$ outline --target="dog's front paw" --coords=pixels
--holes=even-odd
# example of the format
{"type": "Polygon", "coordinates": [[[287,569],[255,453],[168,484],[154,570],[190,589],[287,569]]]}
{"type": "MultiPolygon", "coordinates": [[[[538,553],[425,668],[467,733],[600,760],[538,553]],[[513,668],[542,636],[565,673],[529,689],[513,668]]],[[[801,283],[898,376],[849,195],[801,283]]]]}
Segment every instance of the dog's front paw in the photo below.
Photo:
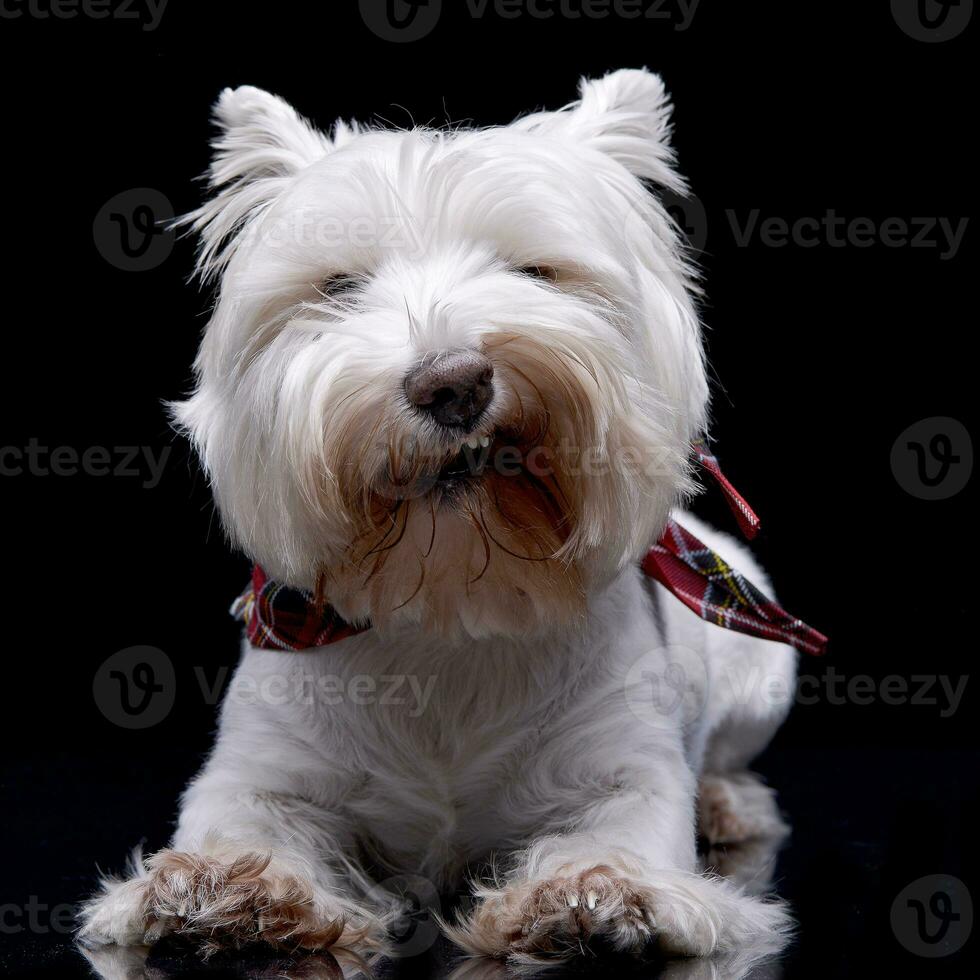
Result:
{"type": "Polygon", "coordinates": [[[598,865],[580,872],[538,881],[513,882],[499,889],[479,891],[481,901],[472,916],[449,929],[450,938],[469,952],[491,956],[566,955],[581,943],[600,936],[607,937],[617,949],[643,948],[650,940],[656,927],[652,911],[633,882],[621,877],[610,867],[598,865]]]}
{"type": "Polygon", "coordinates": [[[164,850],[144,861],[138,857],[131,866],[131,878],[105,881],[101,892],[82,907],[79,940],[86,945],[149,945],[170,934],[188,939],[206,954],[225,947],[240,948],[251,943],[264,943],[279,947],[319,950],[335,947],[371,946],[382,930],[375,917],[347,902],[320,894],[311,883],[275,864],[268,855],[246,853],[226,862],[211,856],[164,850]]]}
{"type": "Polygon", "coordinates": [[[540,881],[512,881],[499,888],[478,891],[480,903],[472,915],[447,929],[450,939],[473,954],[522,960],[546,957],[565,958],[581,952],[587,943],[596,939],[619,952],[639,953],[652,945],[671,955],[706,956],[755,944],[760,953],[774,952],[790,930],[790,921],[782,905],[748,897],[724,881],[679,871],[658,872],[643,880],[606,864],[540,881]]]}

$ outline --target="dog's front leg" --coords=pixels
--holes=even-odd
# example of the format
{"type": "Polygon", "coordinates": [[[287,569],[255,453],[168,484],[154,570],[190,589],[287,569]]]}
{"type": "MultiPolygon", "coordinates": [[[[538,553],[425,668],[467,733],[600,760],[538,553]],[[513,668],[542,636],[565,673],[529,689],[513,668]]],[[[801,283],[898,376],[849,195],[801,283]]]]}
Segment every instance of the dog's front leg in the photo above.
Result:
{"type": "Polygon", "coordinates": [[[135,854],[125,878],[104,880],[101,892],[83,907],[80,940],[89,945],[112,943],[127,945],[150,944],[167,935],[179,935],[207,951],[224,947],[237,948],[256,941],[289,948],[363,947],[376,944],[384,932],[380,917],[357,902],[354,896],[366,886],[362,873],[345,857],[353,851],[352,840],[344,822],[308,798],[246,785],[225,764],[209,766],[185,793],[179,824],[171,846],[148,857],[135,854]]]}
{"type": "Polygon", "coordinates": [[[357,778],[345,765],[319,703],[304,698],[288,683],[298,669],[313,670],[318,661],[248,650],[222,708],[220,732],[211,758],[183,795],[177,829],[170,846],[150,856],[135,855],[125,878],[105,880],[99,893],[83,907],[80,939],[87,944],[143,945],[175,933],[206,949],[263,942],[278,946],[317,949],[371,945],[382,935],[383,909],[365,907],[370,884],[356,863],[357,837],[341,803],[357,778]],[[271,696],[280,688],[264,682],[270,678],[284,688],[281,696],[271,696]]]}
{"type": "Polygon", "coordinates": [[[477,888],[478,904],[474,912],[449,930],[454,941],[472,953],[516,959],[573,956],[591,939],[601,940],[618,950],[637,953],[650,945],[672,955],[704,956],[753,948],[759,955],[777,950],[791,923],[783,905],[748,896],[726,880],[697,874],[694,805],[695,781],[679,749],[669,757],[662,755],[649,771],[617,776],[605,793],[594,785],[599,798],[584,805],[566,821],[562,832],[543,835],[516,856],[509,872],[492,886],[477,888]]]}

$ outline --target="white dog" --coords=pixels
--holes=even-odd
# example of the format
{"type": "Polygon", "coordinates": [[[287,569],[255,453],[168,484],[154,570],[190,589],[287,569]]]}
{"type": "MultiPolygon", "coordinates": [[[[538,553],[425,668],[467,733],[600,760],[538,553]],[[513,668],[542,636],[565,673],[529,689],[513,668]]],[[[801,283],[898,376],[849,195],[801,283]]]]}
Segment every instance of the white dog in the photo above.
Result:
{"type": "MultiPolygon", "coordinates": [[[[173,932],[209,946],[261,941],[313,948],[377,944],[389,914],[370,878],[405,870],[452,890],[493,857],[495,875],[448,932],[466,951],[516,959],[574,954],[591,938],[620,949],[704,956],[756,943],[775,945],[790,927],[785,908],[699,870],[695,839],[740,842],[782,827],[770,791],[745,770],[785,714],[752,678],[794,679],[795,654],[788,646],[725,631],[704,622],[643,575],[637,564],[693,485],[689,446],[705,431],[708,388],[690,270],[664,205],[645,187],[685,190],[672,165],[668,100],[656,74],[626,69],[582,84],[579,102],[493,129],[383,131],[338,123],[331,137],[315,131],[282,101],[253,87],[226,91],[218,101],[212,199],[190,218],[201,236],[200,271],[221,288],[196,364],[197,390],[174,413],[199,450],[228,535],[274,581],[311,594],[310,603],[365,629],[339,642],[293,652],[245,643],[211,758],[186,791],[171,848],[134,862],[126,879],[110,879],[84,909],[83,941],[141,945],[173,932]]],[[[729,555],[733,543],[696,523],[695,533],[729,555]]],[[[733,557],[757,582],[763,575],[743,551],[733,557]]]]}

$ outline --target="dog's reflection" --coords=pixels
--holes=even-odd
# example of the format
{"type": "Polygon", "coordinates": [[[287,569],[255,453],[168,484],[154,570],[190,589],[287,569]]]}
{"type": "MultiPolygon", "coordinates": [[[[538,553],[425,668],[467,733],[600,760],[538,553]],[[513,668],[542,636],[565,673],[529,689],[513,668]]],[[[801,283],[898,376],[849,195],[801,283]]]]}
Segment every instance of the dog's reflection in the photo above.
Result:
{"type": "MultiPolygon", "coordinates": [[[[782,974],[778,962],[768,961],[761,963],[749,956],[732,955],[723,957],[673,960],[659,968],[650,964],[636,964],[611,971],[607,963],[596,962],[593,972],[578,962],[568,974],[549,968],[537,976],[558,979],[565,976],[606,978],[610,975],[647,980],[779,980],[782,974]]],[[[471,959],[458,966],[450,973],[445,975],[445,980],[526,980],[537,975],[522,968],[518,973],[499,960],[471,959]]]]}
{"type": "MultiPolygon", "coordinates": [[[[347,951],[338,950],[332,953],[310,954],[284,958],[263,957],[259,960],[243,957],[233,964],[223,962],[219,975],[240,977],[244,980],[353,980],[359,978],[374,980],[377,975],[370,963],[347,951]]],[[[196,960],[150,958],[151,947],[140,946],[132,947],[106,946],[96,949],[78,948],[97,976],[105,980],[173,980],[182,976],[200,976],[200,963],[196,960]]]]}
{"type": "Polygon", "coordinates": [[[725,877],[751,894],[765,895],[771,893],[778,852],[787,836],[788,832],[775,837],[751,839],[738,844],[711,848],[702,855],[702,870],[725,877]]]}
{"type": "MultiPolygon", "coordinates": [[[[403,975],[421,976],[417,958],[388,958],[369,961],[346,951],[283,958],[242,958],[227,966],[225,974],[253,980],[391,980],[403,975]]],[[[703,959],[682,959],[654,962],[617,959],[615,973],[627,977],[633,976],[647,980],[778,980],[782,971],[772,952],[743,949],[734,954],[703,959]]],[[[782,836],[751,840],[738,845],[711,849],[702,856],[703,869],[728,878],[751,894],[767,894],[771,889],[777,854],[786,837],[782,836]]],[[[188,962],[155,955],[151,958],[149,948],[108,946],[93,950],[79,948],[97,975],[105,980],[170,980],[187,972],[188,962]]],[[[433,960],[430,975],[439,980],[511,980],[536,974],[533,966],[522,966],[519,973],[502,961],[477,958],[459,960],[449,954],[443,966],[433,960]]],[[[593,968],[596,977],[609,975],[610,963],[597,953],[593,968]]],[[[564,972],[552,962],[542,964],[549,979],[560,977],[564,972]]],[[[577,960],[574,971],[577,978],[590,973],[587,965],[577,960]]]]}

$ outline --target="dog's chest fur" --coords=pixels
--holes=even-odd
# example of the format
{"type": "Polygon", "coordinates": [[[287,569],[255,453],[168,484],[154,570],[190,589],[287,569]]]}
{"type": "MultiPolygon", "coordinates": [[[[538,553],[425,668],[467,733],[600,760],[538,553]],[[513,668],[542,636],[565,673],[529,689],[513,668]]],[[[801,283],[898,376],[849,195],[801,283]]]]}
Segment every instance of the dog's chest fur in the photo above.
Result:
{"type": "Polygon", "coordinates": [[[310,798],[327,806],[341,806],[365,832],[363,842],[384,863],[418,869],[445,885],[457,880],[467,860],[505,845],[519,846],[544,825],[559,829],[570,801],[592,785],[590,758],[619,750],[626,764],[652,735],[629,711],[624,693],[624,674],[648,647],[655,625],[644,587],[631,571],[593,603],[581,627],[562,635],[541,636],[523,643],[476,641],[450,646],[411,636],[393,640],[371,631],[322,650],[296,654],[247,649],[225,708],[219,756],[241,719],[242,735],[235,735],[234,749],[241,751],[246,727],[255,766],[262,765],[263,748],[255,743],[257,727],[268,724],[281,733],[284,708],[292,717],[296,767],[324,774],[321,784],[308,787],[310,798]]]}

